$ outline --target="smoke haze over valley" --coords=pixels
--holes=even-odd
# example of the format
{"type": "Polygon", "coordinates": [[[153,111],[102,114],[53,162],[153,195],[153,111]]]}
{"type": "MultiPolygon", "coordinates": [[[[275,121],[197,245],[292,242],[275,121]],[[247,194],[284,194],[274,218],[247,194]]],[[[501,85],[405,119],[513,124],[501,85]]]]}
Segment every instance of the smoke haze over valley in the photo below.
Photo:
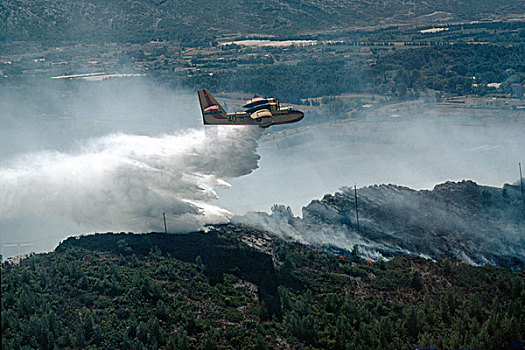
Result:
{"type": "MultiPolygon", "coordinates": [[[[88,83],[71,82],[43,85],[28,85],[27,91],[2,91],[0,98],[3,110],[1,147],[0,230],[2,234],[2,253],[7,256],[33,250],[50,250],[61,240],[72,234],[107,231],[163,231],[162,212],[166,213],[169,231],[186,232],[200,229],[204,223],[227,222],[232,214],[244,214],[253,210],[269,210],[273,203],[290,205],[296,214],[312,199],[356,183],[360,186],[384,183],[394,183],[417,188],[432,188],[435,184],[449,180],[473,179],[479,183],[500,186],[516,178],[516,164],[525,148],[523,120],[515,117],[478,117],[457,113],[449,115],[420,101],[401,106],[399,112],[381,111],[357,120],[335,120],[319,124],[311,119],[307,125],[290,128],[271,128],[264,132],[257,128],[202,128],[197,98],[190,92],[175,91],[142,78],[88,83]]],[[[346,237],[340,242],[334,240],[333,244],[346,248],[356,243],[346,237]]]]}

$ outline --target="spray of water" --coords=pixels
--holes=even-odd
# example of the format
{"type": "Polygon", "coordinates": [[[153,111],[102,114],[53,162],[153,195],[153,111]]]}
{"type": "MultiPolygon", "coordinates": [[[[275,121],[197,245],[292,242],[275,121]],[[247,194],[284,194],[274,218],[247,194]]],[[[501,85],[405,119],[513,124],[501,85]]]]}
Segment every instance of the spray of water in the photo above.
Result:
{"type": "Polygon", "coordinates": [[[223,128],[211,134],[200,130],[190,129],[178,134],[155,137],[120,134],[114,134],[90,140],[74,153],[42,152],[27,154],[10,160],[0,168],[0,220],[8,220],[25,215],[59,217],[72,220],[95,231],[126,230],[140,232],[155,230],[163,230],[162,213],[166,213],[170,231],[184,232],[199,229],[203,223],[215,223],[227,221],[231,213],[209,203],[217,197],[214,189],[218,186],[230,186],[224,179],[246,175],[258,167],[259,156],[256,152],[257,141],[261,133],[257,128],[223,128]]]}

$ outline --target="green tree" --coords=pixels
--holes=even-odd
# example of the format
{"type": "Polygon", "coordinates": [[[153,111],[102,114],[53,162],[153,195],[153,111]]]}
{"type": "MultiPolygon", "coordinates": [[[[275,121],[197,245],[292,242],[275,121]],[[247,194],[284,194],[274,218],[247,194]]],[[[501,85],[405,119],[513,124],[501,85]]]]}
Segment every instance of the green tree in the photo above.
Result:
{"type": "Polygon", "coordinates": [[[180,331],[178,331],[170,335],[169,339],[167,343],[167,349],[170,350],[188,350],[190,347],[190,345],[187,332],[184,330],[180,331]]]}
{"type": "Polygon", "coordinates": [[[136,335],[137,339],[141,341],[142,343],[147,344],[148,338],[148,330],[149,332],[147,325],[142,321],[140,321],[137,328],[136,335]]]}

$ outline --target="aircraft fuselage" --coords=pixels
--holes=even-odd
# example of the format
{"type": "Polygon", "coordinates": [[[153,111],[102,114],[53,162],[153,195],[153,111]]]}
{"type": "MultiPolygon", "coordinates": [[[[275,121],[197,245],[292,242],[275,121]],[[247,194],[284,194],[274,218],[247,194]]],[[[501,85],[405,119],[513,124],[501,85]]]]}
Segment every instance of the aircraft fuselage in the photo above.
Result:
{"type": "Polygon", "coordinates": [[[257,125],[263,127],[267,127],[274,125],[293,123],[302,120],[304,116],[303,112],[298,111],[291,109],[285,109],[274,112],[271,117],[267,117],[254,119],[251,118],[250,113],[242,112],[227,113],[226,115],[215,114],[210,116],[213,118],[213,124],[224,125],[257,125]]]}

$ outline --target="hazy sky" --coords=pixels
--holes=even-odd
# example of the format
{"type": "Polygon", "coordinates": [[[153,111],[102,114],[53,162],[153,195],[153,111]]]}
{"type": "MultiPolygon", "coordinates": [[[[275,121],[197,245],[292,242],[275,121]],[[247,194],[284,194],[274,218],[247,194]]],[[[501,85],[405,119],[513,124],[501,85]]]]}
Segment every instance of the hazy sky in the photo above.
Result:
{"type": "Polygon", "coordinates": [[[272,203],[291,205],[295,214],[300,216],[302,207],[314,198],[320,198],[326,193],[331,193],[343,186],[365,186],[374,184],[389,183],[407,186],[417,189],[429,189],[438,183],[470,179],[482,184],[500,186],[505,183],[513,183],[519,179],[518,162],[525,158],[525,118],[518,119],[501,116],[501,120],[494,118],[474,118],[457,115],[451,117],[430,108],[422,113],[383,118],[379,121],[373,119],[357,121],[339,121],[335,124],[325,124],[302,129],[285,131],[290,141],[275,142],[262,140],[258,149],[261,158],[259,169],[251,175],[232,180],[234,191],[219,190],[219,202],[235,211],[245,212],[254,208],[267,211],[272,203]],[[240,192],[245,200],[239,201],[240,192]]]}

